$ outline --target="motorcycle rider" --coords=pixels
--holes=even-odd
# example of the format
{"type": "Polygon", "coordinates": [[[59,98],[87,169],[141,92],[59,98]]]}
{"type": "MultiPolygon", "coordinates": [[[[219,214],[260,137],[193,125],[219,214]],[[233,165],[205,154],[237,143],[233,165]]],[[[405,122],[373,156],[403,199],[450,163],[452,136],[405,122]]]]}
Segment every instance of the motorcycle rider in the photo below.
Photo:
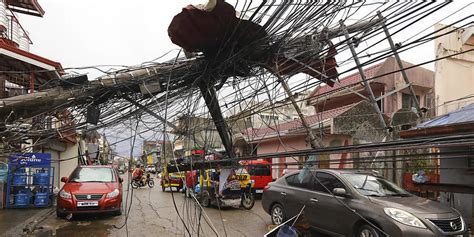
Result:
{"type": "Polygon", "coordinates": [[[143,180],[142,178],[144,173],[143,168],[142,170],[140,165],[136,165],[136,167],[133,172],[132,174],[133,180],[142,184],[143,180]]]}

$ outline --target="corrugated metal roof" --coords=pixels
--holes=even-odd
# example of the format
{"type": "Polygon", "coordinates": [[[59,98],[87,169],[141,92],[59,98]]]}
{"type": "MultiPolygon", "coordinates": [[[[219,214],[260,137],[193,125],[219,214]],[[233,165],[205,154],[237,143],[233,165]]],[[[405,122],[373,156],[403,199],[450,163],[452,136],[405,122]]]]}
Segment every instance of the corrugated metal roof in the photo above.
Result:
{"type": "Polygon", "coordinates": [[[457,110],[420,124],[413,128],[414,129],[426,128],[440,126],[441,126],[464,123],[474,123],[474,103],[472,103],[457,110]]]}

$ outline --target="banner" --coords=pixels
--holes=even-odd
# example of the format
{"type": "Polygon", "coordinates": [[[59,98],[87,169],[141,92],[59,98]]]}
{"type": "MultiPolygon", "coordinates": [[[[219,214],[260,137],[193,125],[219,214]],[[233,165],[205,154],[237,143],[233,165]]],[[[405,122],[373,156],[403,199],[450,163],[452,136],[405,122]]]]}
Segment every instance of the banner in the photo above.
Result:
{"type": "Polygon", "coordinates": [[[9,157],[9,164],[13,167],[17,166],[28,167],[49,167],[51,164],[51,154],[49,153],[22,153],[20,154],[14,154],[9,157]]]}

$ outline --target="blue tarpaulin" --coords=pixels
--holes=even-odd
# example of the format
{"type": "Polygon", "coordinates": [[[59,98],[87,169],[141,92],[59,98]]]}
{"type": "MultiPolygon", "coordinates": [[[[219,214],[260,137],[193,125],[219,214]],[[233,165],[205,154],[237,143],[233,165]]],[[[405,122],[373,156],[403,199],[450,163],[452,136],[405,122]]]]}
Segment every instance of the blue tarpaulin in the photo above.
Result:
{"type": "Polygon", "coordinates": [[[474,103],[472,103],[457,110],[447,114],[438,117],[420,124],[413,128],[412,130],[419,129],[441,126],[457,124],[468,123],[473,123],[474,121],[474,103]]]}

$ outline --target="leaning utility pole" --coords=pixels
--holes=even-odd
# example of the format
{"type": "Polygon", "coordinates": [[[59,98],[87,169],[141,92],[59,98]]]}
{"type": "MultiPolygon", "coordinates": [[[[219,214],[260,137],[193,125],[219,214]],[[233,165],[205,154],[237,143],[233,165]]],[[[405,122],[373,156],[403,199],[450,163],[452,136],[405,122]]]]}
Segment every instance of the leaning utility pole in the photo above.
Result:
{"type": "Polygon", "coordinates": [[[198,82],[199,88],[215,125],[227,154],[229,158],[234,158],[235,154],[233,150],[233,146],[232,141],[228,127],[226,122],[222,114],[218,101],[214,87],[202,80],[198,82]]]}
{"type": "Polygon", "coordinates": [[[308,135],[310,140],[310,144],[312,148],[312,149],[316,149],[322,147],[322,141],[314,135],[314,134],[311,128],[306,121],[303,114],[302,114],[301,110],[296,101],[293,94],[290,89],[287,83],[281,76],[277,75],[278,82],[281,84],[284,90],[292,104],[298,115],[300,119],[302,124],[306,131],[308,135]]]}

